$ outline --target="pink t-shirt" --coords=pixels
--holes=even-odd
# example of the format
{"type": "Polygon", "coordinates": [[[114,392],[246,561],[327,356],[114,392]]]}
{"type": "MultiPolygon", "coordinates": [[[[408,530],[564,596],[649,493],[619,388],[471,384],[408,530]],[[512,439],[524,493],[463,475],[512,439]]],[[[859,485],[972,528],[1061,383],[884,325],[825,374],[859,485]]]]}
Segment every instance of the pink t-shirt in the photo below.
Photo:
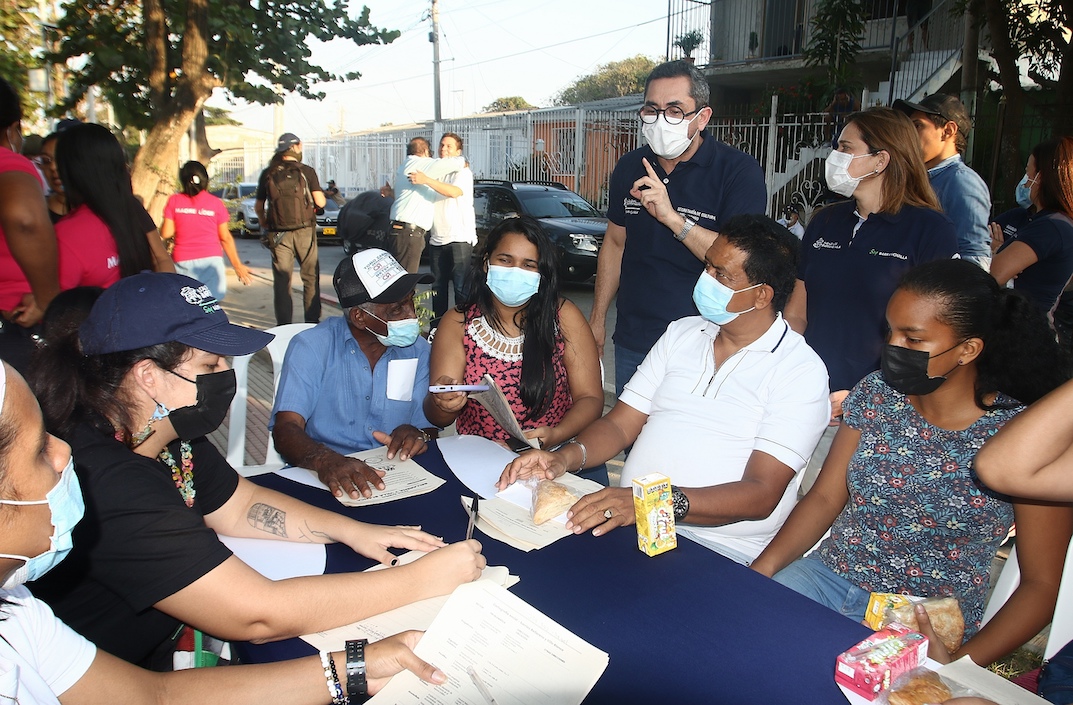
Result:
{"type": "MultiPolygon", "coordinates": [[[[2,227],[0,227],[0,310],[9,311],[19,304],[23,296],[31,291],[30,286],[21,269],[10,252],[2,227]]],[[[0,173],[12,171],[20,171],[33,175],[40,183],[40,175],[30,160],[8,149],[0,148],[0,173]]]]}
{"type": "Polygon", "coordinates": [[[193,197],[180,193],[174,194],[168,200],[164,210],[164,218],[172,220],[175,226],[175,245],[172,257],[174,261],[181,262],[201,258],[223,256],[219,238],[219,225],[228,223],[230,216],[222,201],[205,190],[193,197]]]}
{"type": "Polygon", "coordinates": [[[65,216],[55,225],[59,254],[59,280],[61,291],[80,286],[97,286],[106,288],[120,279],[119,256],[115,240],[107,224],[84,204],[65,216]]]}

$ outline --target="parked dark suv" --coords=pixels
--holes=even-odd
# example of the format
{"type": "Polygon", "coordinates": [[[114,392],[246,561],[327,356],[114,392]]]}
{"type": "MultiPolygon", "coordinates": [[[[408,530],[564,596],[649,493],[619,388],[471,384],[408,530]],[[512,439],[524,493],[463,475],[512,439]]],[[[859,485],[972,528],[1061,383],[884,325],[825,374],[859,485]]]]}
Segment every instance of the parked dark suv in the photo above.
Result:
{"type": "Polygon", "coordinates": [[[600,212],[579,195],[558,182],[544,181],[515,182],[492,180],[476,180],[474,188],[474,207],[479,245],[482,245],[490,230],[507,216],[527,215],[537,219],[560,252],[560,276],[569,281],[585,281],[595,274],[599,249],[606,231],[607,221],[600,212]]]}

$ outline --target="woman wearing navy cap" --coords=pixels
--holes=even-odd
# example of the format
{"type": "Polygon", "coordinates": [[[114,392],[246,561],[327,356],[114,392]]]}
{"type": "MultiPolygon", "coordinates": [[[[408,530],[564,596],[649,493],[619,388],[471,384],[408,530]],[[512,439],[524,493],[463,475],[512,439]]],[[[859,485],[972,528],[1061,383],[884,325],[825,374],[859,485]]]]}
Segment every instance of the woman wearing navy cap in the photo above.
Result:
{"type": "Polygon", "coordinates": [[[87,507],[86,518],[75,531],[75,548],[67,562],[32,587],[73,628],[105,650],[134,663],[155,664],[157,656],[169,661],[173,634],[182,622],[226,640],[268,641],[335,627],[423,598],[449,593],[457,585],[477,578],[485,563],[477,541],[448,546],[413,526],[385,527],[364,524],[260,487],[238,476],[205,437],[222,423],[236,390],[235,377],[222,356],[255,353],[272,338],[266,333],[233,325],[203,283],[180,275],[145,273],[125,278],[102,293],[78,331],[47,341],[30,381],[43,405],[46,426],[73,446],[87,507]],[[388,564],[394,560],[389,547],[433,552],[410,565],[379,572],[269,580],[248,567],[219,542],[217,535],[346,544],[363,555],[388,564]]]}

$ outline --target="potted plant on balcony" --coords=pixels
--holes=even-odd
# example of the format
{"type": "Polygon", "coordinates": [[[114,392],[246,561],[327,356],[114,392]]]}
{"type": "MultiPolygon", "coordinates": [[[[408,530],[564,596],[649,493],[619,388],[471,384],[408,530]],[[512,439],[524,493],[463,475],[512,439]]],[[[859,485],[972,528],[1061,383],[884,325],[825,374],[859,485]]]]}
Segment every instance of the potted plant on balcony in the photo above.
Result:
{"type": "Polygon", "coordinates": [[[682,49],[685,55],[684,59],[692,64],[695,60],[692,54],[704,41],[704,36],[702,32],[698,30],[692,30],[677,37],[673,45],[682,49]]]}

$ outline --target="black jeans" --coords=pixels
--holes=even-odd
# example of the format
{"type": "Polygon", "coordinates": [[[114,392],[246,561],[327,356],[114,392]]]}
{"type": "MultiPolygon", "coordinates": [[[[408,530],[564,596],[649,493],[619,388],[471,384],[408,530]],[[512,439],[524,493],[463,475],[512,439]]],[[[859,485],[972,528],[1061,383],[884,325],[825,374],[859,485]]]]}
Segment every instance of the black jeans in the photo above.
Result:
{"type": "Polygon", "coordinates": [[[432,308],[436,319],[440,318],[448,311],[451,285],[453,285],[456,306],[462,302],[465,296],[465,280],[472,260],[473,244],[456,242],[440,246],[429,246],[429,262],[434,281],[432,285],[432,308]]]}

